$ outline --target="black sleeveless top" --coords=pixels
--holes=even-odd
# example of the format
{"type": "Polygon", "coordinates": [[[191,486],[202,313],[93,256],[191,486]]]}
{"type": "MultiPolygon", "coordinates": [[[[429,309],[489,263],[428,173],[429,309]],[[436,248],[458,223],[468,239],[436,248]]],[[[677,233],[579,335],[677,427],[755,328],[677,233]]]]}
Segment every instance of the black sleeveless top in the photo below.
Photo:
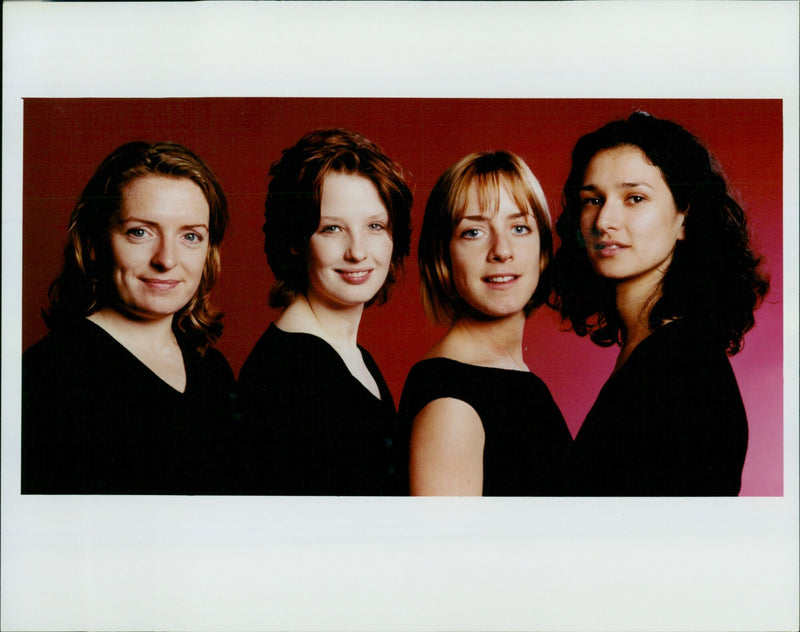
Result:
{"type": "Polygon", "coordinates": [[[405,384],[399,408],[407,443],[413,418],[431,401],[442,398],[454,398],[469,404],[479,415],[485,432],[483,494],[487,496],[543,496],[560,495],[563,491],[563,461],[572,439],[563,417],[544,382],[533,373],[471,365],[444,358],[434,358],[420,361],[411,369],[405,384]]]}

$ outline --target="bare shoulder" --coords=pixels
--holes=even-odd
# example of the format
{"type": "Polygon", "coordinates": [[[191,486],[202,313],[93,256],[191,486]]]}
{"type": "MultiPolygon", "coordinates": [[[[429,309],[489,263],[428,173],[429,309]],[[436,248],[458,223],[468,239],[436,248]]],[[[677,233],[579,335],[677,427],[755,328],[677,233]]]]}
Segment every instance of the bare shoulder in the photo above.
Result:
{"type": "Polygon", "coordinates": [[[444,438],[458,439],[460,437],[477,439],[484,440],[484,432],[481,420],[475,409],[469,404],[461,400],[453,398],[440,398],[429,402],[414,418],[414,431],[438,436],[444,438]]]}
{"type": "Polygon", "coordinates": [[[470,361],[474,355],[473,347],[474,341],[460,334],[460,332],[451,329],[425,354],[424,359],[439,358],[445,358],[465,363],[472,363],[470,361]]]}
{"type": "Polygon", "coordinates": [[[317,330],[318,328],[305,302],[295,300],[286,308],[279,315],[274,322],[277,327],[283,331],[291,333],[311,333],[318,336],[317,330]]]}
{"type": "Polygon", "coordinates": [[[481,420],[475,409],[465,402],[452,398],[441,398],[428,403],[416,416],[412,425],[410,467],[411,493],[417,495],[481,495],[483,482],[483,454],[485,435],[481,420]]]}

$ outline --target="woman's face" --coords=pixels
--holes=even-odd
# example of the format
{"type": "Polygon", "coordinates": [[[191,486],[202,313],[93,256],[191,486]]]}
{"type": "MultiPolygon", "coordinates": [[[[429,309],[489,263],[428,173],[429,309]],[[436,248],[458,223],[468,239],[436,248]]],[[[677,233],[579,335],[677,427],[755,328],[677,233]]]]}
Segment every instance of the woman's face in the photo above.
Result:
{"type": "Polygon", "coordinates": [[[154,176],[138,177],[123,187],[120,208],[110,226],[110,243],[113,260],[112,277],[117,296],[117,309],[138,319],[152,320],[171,317],[188,303],[195,295],[201,280],[209,247],[209,206],[201,189],[191,179],[154,176]]]}
{"type": "Polygon", "coordinates": [[[384,284],[391,265],[393,242],[389,226],[389,215],[374,184],[366,177],[355,174],[345,174],[333,172],[325,176],[322,186],[319,227],[310,238],[308,260],[308,298],[318,300],[336,309],[363,305],[374,297],[384,284]]]}
{"type": "Polygon", "coordinates": [[[487,316],[501,318],[522,312],[536,290],[540,275],[540,239],[536,223],[532,214],[518,208],[504,184],[500,185],[498,210],[480,208],[477,185],[473,183],[469,191],[466,213],[455,228],[450,244],[453,283],[458,294],[470,307],[487,316]]]}
{"type": "Polygon", "coordinates": [[[580,228],[591,263],[599,275],[619,282],[640,284],[647,293],[658,284],[669,267],[677,240],[684,239],[684,213],[677,209],[671,193],[659,169],[651,164],[642,150],[633,145],[623,145],[598,152],[591,160],[585,172],[581,192],[581,209],[580,228]]]}

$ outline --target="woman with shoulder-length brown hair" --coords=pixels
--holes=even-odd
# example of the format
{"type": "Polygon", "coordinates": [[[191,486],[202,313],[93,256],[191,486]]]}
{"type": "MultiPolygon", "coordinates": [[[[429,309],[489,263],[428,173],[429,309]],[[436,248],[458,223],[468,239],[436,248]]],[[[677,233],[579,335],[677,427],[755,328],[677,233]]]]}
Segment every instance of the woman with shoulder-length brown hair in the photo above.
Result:
{"type": "Polygon", "coordinates": [[[121,146],[106,157],[84,189],[71,215],[63,270],[50,289],[50,306],[43,315],[51,333],[23,354],[22,413],[22,489],[24,493],[201,493],[218,490],[221,453],[216,452],[228,422],[234,377],[223,355],[209,346],[222,334],[221,315],[210,306],[209,298],[220,269],[219,250],[228,219],[226,198],[214,175],[200,158],[180,144],[133,142],[121,146]]]}
{"type": "Polygon", "coordinates": [[[387,300],[389,287],[396,280],[409,249],[411,194],[400,167],[372,142],[357,133],[339,128],[309,132],[270,167],[271,179],[265,204],[265,251],[276,280],[270,296],[270,305],[283,310],[257,343],[240,371],[238,386],[243,412],[255,431],[252,481],[254,493],[306,495],[383,495],[401,492],[402,469],[395,454],[396,413],[392,396],[373,358],[356,342],[364,307],[387,300]]]}
{"type": "Polygon", "coordinates": [[[546,385],[528,369],[523,357],[522,342],[526,317],[547,298],[549,288],[545,276],[552,250],[552,235],[545,197],[536,178],[521,158],[506,151],[472,153],[451,166],[437,181],[426,206],[419,246],[423,304],[432,321],[449,326],[447,333],[408,374],[400,404],[401,419],[410,429],[409,487],[413,495],[557,495],[562,489],[562,461],[572,437],[546,385]]]}

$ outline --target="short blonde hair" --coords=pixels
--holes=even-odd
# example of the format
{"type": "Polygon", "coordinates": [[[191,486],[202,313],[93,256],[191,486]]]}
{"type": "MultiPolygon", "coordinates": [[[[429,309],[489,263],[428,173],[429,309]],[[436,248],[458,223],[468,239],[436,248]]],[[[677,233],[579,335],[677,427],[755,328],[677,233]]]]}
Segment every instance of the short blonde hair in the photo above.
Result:
{"type": "Polygon", "coordinates": [[[454,285],[450,247],[454,230],[466,212],[470,187],[476,183],[480,208],[498,208],[501,185],[505,185],[517,207],[531,214],[536,222],[540,241],[540,280],[536,290],[525,308],[526,317],[537,306],[545,302],[550,290],[545,274],[552,255],[553,241],[550,218],[545,196],[540,184],[526,163],[518,155],[503,151],[471,153],[448,168],[437,181],[429,197],[425,210],[418,250],[422,303],[427,316],[435,324],[450,325],[464,315],[467,306],[458,294],[454,285]]]}

